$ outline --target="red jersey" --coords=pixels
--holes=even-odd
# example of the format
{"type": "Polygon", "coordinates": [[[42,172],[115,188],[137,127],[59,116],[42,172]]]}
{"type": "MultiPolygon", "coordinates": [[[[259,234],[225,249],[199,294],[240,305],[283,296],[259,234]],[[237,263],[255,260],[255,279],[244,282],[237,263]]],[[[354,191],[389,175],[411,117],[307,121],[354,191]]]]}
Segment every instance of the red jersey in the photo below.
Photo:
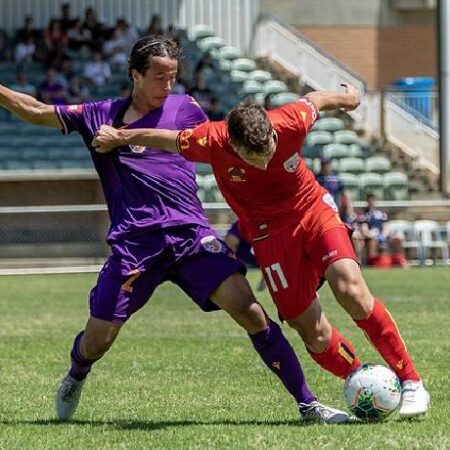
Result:
{"type": "Polygon", "coordinates": [[[265,171],[252,166],[242,160],[229,144],[229,137],[225,121],[204,123],[195,128],[182,131],[178,136],[178,151],[189,160],[211,164],[219,188],[228,204],[240,220],[240,227],[246,239],[253,240],[264,237],[295,222],[300,222],[315,206],[327,192],[319,184],[301,156],[301,148],[307,133],[318,117],[318,111],[314,104],[306,98],[300,98],[298,101],[267,112],[278,138],[277,148],[265,171]]]}

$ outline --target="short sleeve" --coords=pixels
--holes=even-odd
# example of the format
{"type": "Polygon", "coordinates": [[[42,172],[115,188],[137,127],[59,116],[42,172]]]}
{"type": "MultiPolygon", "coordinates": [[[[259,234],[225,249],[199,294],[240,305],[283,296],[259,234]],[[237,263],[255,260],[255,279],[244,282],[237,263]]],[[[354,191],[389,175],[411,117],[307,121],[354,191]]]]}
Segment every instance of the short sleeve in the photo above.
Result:
{"type": "Polygon", "coordinates": [[[180,132],[177,137],[177,148],[179,153],[187,159],[196,162],[211,163],[211,151],[214,146],[215,139],[214,138],[214,129],[211,122],[206,122],[192,129],[187,129],[180,132]]]}
{"type": "Polygon", "coordinates": [[[278,111],[280,115],[282,128],[301,131],[306,134],[317,120],[319,113],[317,108],[313,102],[306,97],[303,97],[289,104],[283,106],[274,112],[278,111]]]}
{"type": "Polygon", "coordinates": [[[79,131],[80,133],[85,126],[86,121],[85,116],[86,110],[89,106],[86,104],[81,104],[77,105],[55,105],[55,111],[57,116],[61,124],[63,133],[68,134],[74,131],[79,131]]]}
{"type": "Polygon", "coordinates": [[[202,123],[208,120],[207,116],[206,114],[198,103],[194,98],[190,96],[186,96],[185,100],[177,113],[175,125],[179,129],[193,128],[202,123]]]}

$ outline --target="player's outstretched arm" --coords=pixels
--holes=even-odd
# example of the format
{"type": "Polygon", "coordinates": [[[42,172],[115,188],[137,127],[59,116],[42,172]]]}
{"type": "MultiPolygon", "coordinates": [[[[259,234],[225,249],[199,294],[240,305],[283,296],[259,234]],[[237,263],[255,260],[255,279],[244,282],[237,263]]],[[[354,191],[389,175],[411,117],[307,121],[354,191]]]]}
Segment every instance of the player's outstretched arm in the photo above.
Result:
{"type": "Polygon", "coordinates": [[[14,91],[0,84],[0,106],[4,108],[17,117],[22,120],[34,124],[47,126],[57,128],[61,128],[61,125],[55,112],[53,105],[47,105],[28,95],[14,91]]]}
{"type": "Polygon", "coordinates": [[[178,130],[154,129],[117,129],[103,124],[96,132],[92,145],[98,153],[106,153],[119,146],[130,145],[143,146],[163,149],[170,152],[177,153],[177,139],[179,132],[178,130]]]}
{"type": "Polygon", "coordinates": [[[325,91],[314,91],[307,94],[306,95],[316,106],[320,111],[339,109],[342,108],[348,111],[356,109],[360,103],[360,95],[358,90],[353,85],[341,84],[345,88],[345,92],[325,91]]]}

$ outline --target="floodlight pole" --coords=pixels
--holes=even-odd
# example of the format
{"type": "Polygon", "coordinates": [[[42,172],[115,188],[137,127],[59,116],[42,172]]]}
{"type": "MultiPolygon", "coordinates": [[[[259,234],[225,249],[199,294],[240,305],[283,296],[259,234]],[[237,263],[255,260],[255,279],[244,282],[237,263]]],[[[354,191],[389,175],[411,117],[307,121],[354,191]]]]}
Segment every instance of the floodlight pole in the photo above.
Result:
{"type": "Polygon", "coordinates": [[[438,0],[437,7],[438,35],[438,51],[439,71],[439,115],[440,149],[439,153],[440,167],[440,188],[443,193],[450,197],[450,0],[438,0]]]}

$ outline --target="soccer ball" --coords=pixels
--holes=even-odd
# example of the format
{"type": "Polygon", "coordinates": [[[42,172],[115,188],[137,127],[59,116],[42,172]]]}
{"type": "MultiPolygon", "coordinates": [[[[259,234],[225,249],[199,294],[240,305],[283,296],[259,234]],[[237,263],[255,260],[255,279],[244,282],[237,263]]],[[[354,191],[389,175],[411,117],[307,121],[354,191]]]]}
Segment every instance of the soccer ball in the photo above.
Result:
{"type": "Polygon", "coordinates": [[[371,420],[383,420],[390,414],[397,409],[400,403],[402,390],[400,382],[395,373],[385,366],[370,364],[364,364],[358,369],[350,374],[345,382],[344,391],[345,402],[353,414],[360,419],[371,420]]]}

